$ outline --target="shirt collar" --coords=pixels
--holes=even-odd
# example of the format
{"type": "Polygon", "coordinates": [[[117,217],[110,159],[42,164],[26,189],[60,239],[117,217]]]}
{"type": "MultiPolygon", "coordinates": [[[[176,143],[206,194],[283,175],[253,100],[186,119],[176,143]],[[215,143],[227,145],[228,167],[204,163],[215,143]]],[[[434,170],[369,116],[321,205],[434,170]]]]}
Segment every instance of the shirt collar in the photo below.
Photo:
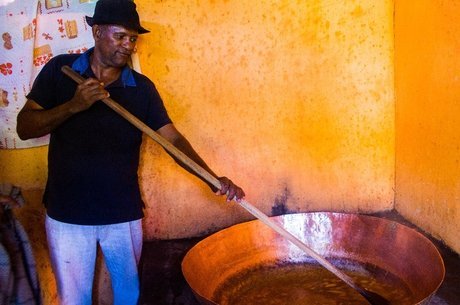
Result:
{"type": "MultiPolygon", "coordinates": [[[[90,68],[90,63],[89,59],[95,47],[89,49],[78,57],[72,64],[72,69],[80,73],[81,75],[86,74],[93,75],[93,74],[90,68]]],[[[127,65],[123,69],[120,78],[121,82],[124,87],[129,86],[136,87],[136,83],[134,78],[132,69],[127,65]]]]}

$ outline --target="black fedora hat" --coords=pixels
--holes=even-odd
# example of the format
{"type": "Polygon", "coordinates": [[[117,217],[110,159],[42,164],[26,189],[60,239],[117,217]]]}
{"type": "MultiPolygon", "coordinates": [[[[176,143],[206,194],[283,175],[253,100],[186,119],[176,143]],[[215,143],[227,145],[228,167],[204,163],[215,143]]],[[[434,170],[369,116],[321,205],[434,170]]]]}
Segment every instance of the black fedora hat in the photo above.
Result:
{"type": "Polygon", "coordinates": [[[139,16],[136,10],[136,4],[131,0],[99,0],[96,5],[93,17],[86,16],[86,21],[91,27],[95,24],[112,24],[121,25],[127,28],[137,30],[139,34],[149,33],[150,31],[144,28],[140,25],[139,16]]]}

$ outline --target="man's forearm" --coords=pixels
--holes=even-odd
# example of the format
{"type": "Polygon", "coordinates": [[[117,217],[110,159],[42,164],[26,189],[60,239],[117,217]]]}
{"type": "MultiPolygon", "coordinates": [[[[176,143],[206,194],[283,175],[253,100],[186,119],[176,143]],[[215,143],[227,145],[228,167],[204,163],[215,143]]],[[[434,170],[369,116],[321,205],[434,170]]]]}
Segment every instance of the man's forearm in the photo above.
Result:
{"type": "MultiPolygon", "coordinates": [[[[198,154],[193,148],[186,138],[180,135],[172,144],[196,163],[216,178],[218,177],[198,154]]],[[[216,191],[215,187],[201,177],[195,172],[185,164],[173,156],[172,156],[178,164],[189,172],[193,174],[203,180],[207,184],[215,191],[216,191]]]]}
{"type": "Polygon", "coordinates": [[[76,113],[74,107],[69,103],[65,103],[49,110],[39,109],[36,107],[28,107],[24,109],[18,114],[17,121],[17,132],[20,138],[23,140],[40,137],[48,134],[70,117],[76,113]]]}

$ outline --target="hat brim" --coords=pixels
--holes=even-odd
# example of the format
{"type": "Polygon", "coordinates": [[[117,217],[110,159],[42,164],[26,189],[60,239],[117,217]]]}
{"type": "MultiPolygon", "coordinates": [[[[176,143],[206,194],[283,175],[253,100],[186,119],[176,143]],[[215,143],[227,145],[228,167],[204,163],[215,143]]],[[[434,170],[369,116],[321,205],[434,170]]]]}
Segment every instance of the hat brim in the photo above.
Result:
{"type": "MultiPolygon", "coordinates": [[[[99,22],[95,22],[93,18],[94,17],[85,16],[85,17],[87,24],[91,27],[95,24],[109,24],[111,23],[99,22]]],[[[141,26],[138,26],[140,27],[136,29],[140,35],[141,34],[149,33],[150,31],[146,29],[141,26]]],[[[120,25],[125,26],[127,25],[120,24],[120,25]]]]}
{"type": "Polygon", "coordinates": [[[85,16],[86,21],[88,25],[92,27],[94,23],[93,20],[93,18],[88,16],[85,16]]]}

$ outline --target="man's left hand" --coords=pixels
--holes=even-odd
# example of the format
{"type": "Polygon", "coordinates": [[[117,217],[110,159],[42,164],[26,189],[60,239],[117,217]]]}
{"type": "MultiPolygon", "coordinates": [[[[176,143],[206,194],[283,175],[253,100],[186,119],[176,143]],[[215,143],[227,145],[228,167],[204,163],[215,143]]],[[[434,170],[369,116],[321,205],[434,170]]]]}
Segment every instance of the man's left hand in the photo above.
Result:
{"type": "Polygon", "coordinates": [[[229,178],[225,177],[219,177],[218,179],[221,185],[221,189],[216,192],[217,195],[226,195],[227,197],[227,201],[236,200],[237,202],[245,197],[245,194],[241,187],[238,186],[232,182],[229,178]]]}

